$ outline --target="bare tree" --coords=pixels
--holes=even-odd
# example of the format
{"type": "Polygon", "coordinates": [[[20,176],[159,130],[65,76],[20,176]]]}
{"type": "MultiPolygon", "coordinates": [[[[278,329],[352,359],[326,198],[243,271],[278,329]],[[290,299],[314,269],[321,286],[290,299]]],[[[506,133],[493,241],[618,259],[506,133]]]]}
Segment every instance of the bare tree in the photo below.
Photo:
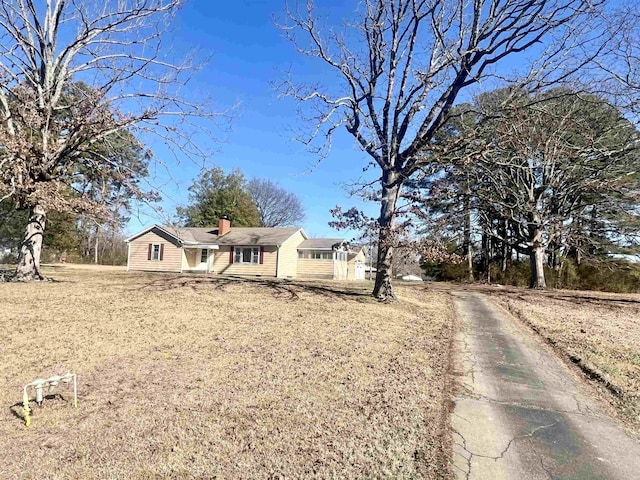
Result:
{"type": "Polygon", "coordinates": [[[283,187],[272,181],[267,179],[261,179],[255,178],[250,181],[247,186],[247,190],[252,200],[255,204],[259,212],[260,220],[260,225],[264,227],[298,226],[305,219],[304,210],[301,201],[294,193],[286,191],[283,187]]]}
{"type": "Polygon", "coordinates": [[[30,217],[20,251],[15,280],[41,279],[39,264],[47,211],[54,210],[90,211],[99,207],[72,189],[81,172],[110,168],[121,173],[123,181],[128,177],[126,166],[104,154],[104,143],[125,130],[135,133],[152,132],[160,135],[185,151],[194,153],[190,126],[194,117],[212,119],[217,116],[204,108],[202,101],[192,102],[181,91],[194,68],[191,60],[172,61],[170,48],[162,42],[166,29],[183,0],[4,0],[0,6],[0,198],[14,198],[18,207],[30,209],[30,217]]]}
{"type": "Polygon", "coordinates": [[[585,228],[576,226],[594,222],[594,214],[599,210],[607,212],[601,220],[607,225],[603,238],[598,240],[593,228],[589,234],[591,242],[603,245],[613,237],[620,238],[626,222],[625,210],[637,200],[639,160],[638,153],[640,134],[629,120],[603,99],[593,95],[578,94],[559,87],[531,97],[525,94],[505,96],[503,91],[486,93],[476,99],[476,109],[466,112],[474,120],[461,122],[460,135],[466,136],[466,151],[460,156],[459,168],[472,178],[474,203],[485,236],[530,257],[531,273],[530,288],[546,288],[544,269],[548,254],[557,255],[577,246],[577,238],[585,228]]]}
{"type": "Polygon", "coordinates": [[[600,95],[615,103],[619,107],[636,115],[640,110],[640,15],[636,5],[622,3],[614,5],[613,11],[608,15],[602,18],[602,28],[609,32],[611,39],[608,43],[608,47],[604,54],[595,59],[596,70],[592,70],[591,80],[594,85],[599,85],[595,91],[600,95]]]}
{"type": "Polygon", "coordinates": [[[308,0],[303,11],[287,9],[287,22],[281,27],[294,43],[299,53],[320,60],[336,75],[323,85],[299,85],[287,80],[283,86],[283,94],[291,96],[310,107],[303,114],[312,129],[303,140],[312,145],[320,140],[320,151],[331,144],[332,135],[343,126],[380,169],[378,270],[373,295],[385,301],[394,299],[390,276],[397,205],[404,182],[431,158],[425,154],[462,90],[497,74],[496,66],[505,59],[545,43],[547,47],[540,54],[545,61],[562,56],[575,41],[576,29],[599,1],[577,0],[367,0],[359,2],[359,19],[349,22],[344,34],[322,28],[312,2],[308,0]]]}

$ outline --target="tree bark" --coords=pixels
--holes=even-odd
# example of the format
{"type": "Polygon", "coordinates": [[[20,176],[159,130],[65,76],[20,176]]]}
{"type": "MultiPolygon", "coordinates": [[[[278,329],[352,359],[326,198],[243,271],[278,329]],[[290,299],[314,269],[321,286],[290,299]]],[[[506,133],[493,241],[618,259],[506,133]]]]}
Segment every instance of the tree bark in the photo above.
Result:
{"type": "Polygon", "coordinates": [[[96,225],[95,237],[94,250],[94,264],[98,265],[99,261],[99,227],[100,226],[96,225]]]}
{"type": "Polygon", "coordinates": [[[46,221],[46,210],[40,205],[36,205],[30,209],[30,217],[25,231],[25,235],[21,245],[14,277],[13,281],[21,281],[25,282],[30,281],[45,280],[40,271],[40,260],[43,242],[43,237],[46,221]]]}
{"type": "Polygon", "coordinates": [[[544,249],[541,244],[536,244],[532,249],[530,256],[531,275],[530,280],[530,288],[535,289],[546,289],[546,282],[544,272],[544,265],[545,261],[544,254],[544,249]]]}
{"type": "Polygon", "coordinates": [[[530,268],[531,272],[530,279],[530,288],[535,289],[546,289],[546,283],[544,274],[545,254],[545,250],[542,239],[543,239],[543,233],[540,216],[538,213],[534,213],[531,217],[529,228],[530,242],[531,247],[530,256],[530,268]]]}
{"type": "Polygon", "coordinates": [[[504,272],[506,271],[509,263],[510,250],[509,245],[507,241],[508,235],[508,231],[507,227],[506,220],[502,219],[500,223],[500,235],[502,236],[502,240],[500,244],[501,254],[501,271],[504,272]]]}
{"type": "Polygon", "coordinates": [[[373,296],[380,301],[387,302],[391,302],[395,300],[395,296],[392,286],[392,267],[394,236],[395,234],[394,228],[397,202],[400,192],[401,186],[397,172],[389,171],[383,174],[382,181],[382,192],[381,207],[379,221],[379,235],[376,278],[373,292],[373,296]]]}
{"type": "Polygon", "coordinates": [[[482,265],[484,277],[485,281],[489,284],[491,283],[491,270],[490,272],[491,264],[491,241],[489,236],[487,233],[483,233],[481,242],[482,258],[482,265]]]}
{"type": "Polygon", "coordinates": [[[464,230],[463,234],[464,238],[464,249],[467,261],[467,275],[469,283],[474,281],[473,264],[473,255],[471,239],[471,212],[469,198],[470,194],[468,190],[465,192],[464,219],[464,230]]]}

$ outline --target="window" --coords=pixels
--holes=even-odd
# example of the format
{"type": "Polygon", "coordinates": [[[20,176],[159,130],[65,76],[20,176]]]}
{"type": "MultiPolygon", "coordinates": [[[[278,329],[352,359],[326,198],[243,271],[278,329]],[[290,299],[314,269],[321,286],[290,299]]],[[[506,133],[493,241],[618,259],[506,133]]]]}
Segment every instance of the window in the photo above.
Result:
{"type": "Polygon", "coordinates": [[[248,264],[260,264],[260,247],[234,247],[234,259],[233,263],[248,264]]]}
{"type": "Polygon", "coordinates": [[[153,244],[152,249],[152,253],[151,260],[155,261],[159,261],[161,259],[160,256],[161,247],[160,244],[153,244]]]}
{"type": "Polygon", "coordinates": [[[333,255],[332,252],[313,251],[310,255],[310,258],[315,259],[325,260],[329,260],[333,259],[333,255]]]}
{"type": "Polygon", "coordinates": [[[305,254],[304,251],[299,251],[298,253],[298,257],[299,259],[303,259],[305,258],[305,254]]]}
{"type": "Polygon", "coordinates": [[[202,249],[201,254],[200,262],[202,263],[206,263],[208,259],[208,249],[202,249]]]}

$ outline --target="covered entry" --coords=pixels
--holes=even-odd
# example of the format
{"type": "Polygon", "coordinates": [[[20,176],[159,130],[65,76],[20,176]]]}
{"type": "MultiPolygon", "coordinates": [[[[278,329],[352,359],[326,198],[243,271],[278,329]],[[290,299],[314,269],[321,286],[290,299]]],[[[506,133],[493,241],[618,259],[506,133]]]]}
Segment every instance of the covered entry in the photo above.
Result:
{"type": "Polygon", "coordinates": [[[215,255],[215,251],[219,248],[217,245],[199,245],[196,247],[184,246],[183,270],[187,272],[192,272],[211,273],[213,269],[213,264],[215,255]]]}

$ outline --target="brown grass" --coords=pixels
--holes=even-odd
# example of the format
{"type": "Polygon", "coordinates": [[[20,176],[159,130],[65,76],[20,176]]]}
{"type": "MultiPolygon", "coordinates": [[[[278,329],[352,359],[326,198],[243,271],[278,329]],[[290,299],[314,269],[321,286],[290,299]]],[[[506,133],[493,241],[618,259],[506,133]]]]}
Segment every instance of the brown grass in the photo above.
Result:
{"type": "Polygon", "coordinates": [[[522,320],[549,342],[562,356],[575,364],[606,393],[621,419],[625,420],[634,431],[640,434],[640,295],[577,291],[556,291],[540,292],[509,288],[505,289],[485,289],[495,300],[522,320]]]}
{"type": "Polygon", "coordinates": [[[431,292],[427,298],[408,288],[398,290],[403,300],[393,305],[376,304],[367,294],[369,285],[301,283],[163,275],[127,274],[118,270],[55,268],[48,273],[60,281],[40,284],[0,284],[0,323],[3,333],[0,367],[4,378],[0,399],[4,407],[0,416],[0,478],[158,479],[162,478],[447,478],[449,447],[446,379],[453,314],[447,294],[431,292]],[[69,370],[79,375],[79,409],[71,408],[66,389],[59,390],[66,397],[46,400],[42,408],[33,405],[33,421],[28,429],[20,419],[21,386],[29,381],[69,370]]]}

